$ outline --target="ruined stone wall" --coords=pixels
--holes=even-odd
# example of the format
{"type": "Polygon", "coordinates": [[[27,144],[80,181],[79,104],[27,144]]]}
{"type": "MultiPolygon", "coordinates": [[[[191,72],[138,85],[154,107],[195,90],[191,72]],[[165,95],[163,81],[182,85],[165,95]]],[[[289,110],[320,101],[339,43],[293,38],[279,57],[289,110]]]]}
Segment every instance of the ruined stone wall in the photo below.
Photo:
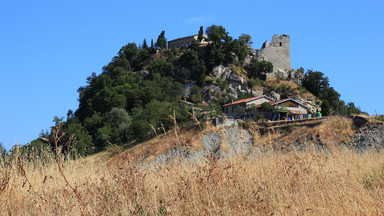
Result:
{"type": "Polygon", "coordinates": [[[290,36],[285,34],[279,36],[275,33],[270,44],[268,40],[264,42],[263,46],[260,50],[256,50],[256,56],[258,59],[267,61],[272,63],[274,67],[274,71],[278,71],[278,69],[286,71],[292,70],[290,58],[290,36]]]}

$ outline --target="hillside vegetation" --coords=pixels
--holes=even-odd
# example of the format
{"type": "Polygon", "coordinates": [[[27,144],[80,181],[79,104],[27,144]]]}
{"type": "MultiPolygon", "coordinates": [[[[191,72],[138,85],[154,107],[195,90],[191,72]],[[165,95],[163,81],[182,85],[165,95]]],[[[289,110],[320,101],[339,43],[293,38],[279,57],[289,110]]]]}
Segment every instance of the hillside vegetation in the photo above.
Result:
{"type": "MultiPolygon", "coordinates": [[[[271,151],[252,157],[241,155],[221,159],[212,155],[197,162],[182,160],[143,169],[132,162],[133,155],[143,153],[143,146],[123,153],[118,150],[101,153],[91,156],[74,160],[70,158],[58,157],[63,174],[57,164],[55,154],[48,149],[43,152],[44,158],[25,157],[16,151],[12,157],[0,162],[0,212],[11,215],[270,215],[274,214],[279,215],[326,215],[330,214],[341,215],[377,215],[383,213],[384,205],[378,201],[383,199],[384,173],[383,169],[384,159],[381,151],[367,151],[362,153],[336,148],[326,152],[311,150],[286,153],[271,151]]],[[[163,137],[168,141],[173,140],[175,136],[168,134],[172,137],[163,137]]],[[[167,142],[160,142],[159,146],[166,148],[167,142]]],[[[191,134],[181,134],[181,139],[191,136],[191,134]]],[[[157,153],[163,149],[157,149],[157,153]]]]}
{"type": "Polygon", "coordinates": [[[311,102],[314,106],[313,113],[321,107],[323,115],[332,114],[345,115],[362,112],[352,103],[346,104],[340,99],[340,95],[330,86],[328,79],[322,72],[308,70],[305,74],[303,68],[298,69],[297,73],[304,74],[302,84],[297,84],[289,80],[282,80],[278,77],[266,80],[266,74],[273,72],[273,64],[249,57],[251,38],[248,34],[243,34],[237,39],[232,38],[223,26],[211,25],[206,30],[208,44],[204,46],[198,45],[203,37],[203,27],[200,28],[198,40],[194,40],[188,49],[167,49],[167,41],[165,37],[165,30],[161,32],[156,41],[148,45],[145,39],[139,47],[136,43],[129,43],[121,48],[118,53],[102,70],[100,74],[93,73],[87,79],[87,85],[79,87],[79,108],[75,111],[69,110],[66,118],[55,116],[53,121],[54,125],[51,129],[41,133],[39,137],[28,145],[21,147],[21,151],[28,151],[32,148],[43,148],[48,144],[53,149],[53,142],[52,129],[59,125],[66,133],[65,140],[71,139],[70,143],[58,142],[64,152],[75,150],[79,155],[87,155],[104,150],[109,142],[125,147],[131,147],[172,129],[174,125],[171,116],[176,119],[180,128],[188,128],[195,127],[195,121],[204,123],[206,119],[222,114],[222,105],[233,100],[254,96],[253,91],[263,94],[278,94],[282,97],[291,97],[311,102]],[[236,88],[232,87],[229,80],[212,76],[214,67],[222,67],[226,70],[233,71],[238,79],[244,80],[243,87],[253,93],[236,92],[236,88]],[[189,95],[184,95],[182,84],[192,85],[189,95]],[[186,103],[179,102],[185,99],[196,104],[191,106],[186,103]],[[196,115],[191,119],[191,112],[196,115]]]}

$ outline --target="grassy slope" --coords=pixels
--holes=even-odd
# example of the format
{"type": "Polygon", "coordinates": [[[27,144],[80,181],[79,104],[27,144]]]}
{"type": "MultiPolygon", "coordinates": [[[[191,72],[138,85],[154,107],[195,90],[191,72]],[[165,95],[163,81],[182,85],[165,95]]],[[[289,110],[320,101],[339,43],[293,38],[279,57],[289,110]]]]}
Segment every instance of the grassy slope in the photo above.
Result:
{"type": "MultiPolygon", "coordinates": [[[[193,142],[202,134],[182,132],[177,137],[173,131],[166,136],[160,137],[132,149],[123,154],[112,157],[106,152],[85,158],[63,162],[64,172],[71,185],[79,191],[82,200],[87,204],[85,208],[64,181],[54,161],[54,156],[48,154],[44,162],[28,161],[22,158],[16,159],[8,167],[0,166],[0,213],[12,215],[75,215],[88,214],[87,207],[93,215],[125,215],[149,213],[153,215],[161,214],[178,215],[262,215],[273,214],[326,215],[324,214],[347,215],[361,214],[375,215],[382,213],[384,193],[383,187],[384,177],[382,152],[357,153],[335,149],[331,153],[317,152],[292,152],[284,154],[274,152],[266,153],[255,158],[237,157],[222,161],[211,158],[196,164],[181,161],[169,166],[141,171],[129,162],[129,157],[135,157],[143,152],[150,158],[156,154],[185,141],[199,149],[199,144],[193,142]],[[25,171],[25,175],[20,171],[22,167],[25,171]]],[[[324,140],[333,136],[329,127],[339,127],[335,133],[340,134],[349,132],[348,122],[340,123],[341,119],[332,119],[322,125],[309,129],[304,133],[320,133],[324,140]]],[[[290,135],[275,135],[276,138],[290,135]]]]}

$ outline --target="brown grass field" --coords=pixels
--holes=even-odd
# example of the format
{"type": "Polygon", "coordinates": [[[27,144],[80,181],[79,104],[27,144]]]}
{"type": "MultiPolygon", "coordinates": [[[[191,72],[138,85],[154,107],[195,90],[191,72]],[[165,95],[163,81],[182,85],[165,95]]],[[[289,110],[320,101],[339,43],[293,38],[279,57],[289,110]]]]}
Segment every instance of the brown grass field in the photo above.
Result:
{"type": "Polygon", "coordinates": [[[361,153],[333,148],[332,151],[321,152],[313,150],[284,153],[270,151],[255,157],[238,156],[225,159],[209,157],[198,163],[183,161],[144,170],[131,163],[130,151],[112,156],[112,152],[105,152],[84,158],[64,160],[60,158],[59,163],[62,168],[64,176],[60,173],[54,152],[46,152],[43,159],[26,158],[21,155],[14,154],[10,160],[0,162],[0,215],[382,215],[384,211],[384,151],[369,151],[361,153]]]}

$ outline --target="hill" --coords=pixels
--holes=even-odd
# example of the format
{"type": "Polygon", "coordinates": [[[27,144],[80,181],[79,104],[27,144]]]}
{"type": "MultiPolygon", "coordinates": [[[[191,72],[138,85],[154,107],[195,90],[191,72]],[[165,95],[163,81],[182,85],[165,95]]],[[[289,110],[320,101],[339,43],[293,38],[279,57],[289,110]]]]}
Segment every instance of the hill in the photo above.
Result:
{"type": "Polygon", "coordinates": [[[136,43],[129,43],[121,48],[116,56],[103,68],[101,74],[94,73],[87,78],[87,85],[79,88],[79,108],[75,111],[69,110],[66,118],[54,116],[54,126],[28,145],[24,150],[28,152],[28,148],[40,148],[48,144],[54,149],[53,129],[59,126],[65,134],[64,140],[72,139],[69,143],[61,141],[57,144],[63,147],[63,152],[75,149],[79,155],[87,155],[104,150],[109,142],[122,146],[131,147],[174,128],[174,123],[170,116],[177,121],[179,127],[184,128],[196,127],[195,122],[203,122],[223,113],[223,105],[235,100],[262,95],[266,95],[276,100],[289,97],[308,107],[312,114],[320,110],[324,115],[332,114],[345,115],[362,112],[352,103],[346,104],[340,99],[340,95],[330,86],[328,78],[321,72],[309,70],[305,73],[303,67],[296,70],[291,69],[289,35],[273,36],[271,43],[266,41],[260,49],[252,49],[251,37],[245,33],[235,40],[231,37],[224,27],[213,25],[206,28],[205,35],[202,27],[196,36],[178,39],[168,42],[174,45],[178,40],[180,46],[168,49],[164,31],[161,32],[154,44],[148,45],[145,39],[139,47],[136,43]]]}
{"type": "MultiPolygon", "coordinates": [[[[108,151],[83,158],[73,159],[58,152],[56,162],[56,155],[48,149],[38,155],[26,155],[18,150],[5,160],[0,160],[0,211],[10,214],[35,215],[131,215],[153,214],[165,215],[202,214],[206,215],[293,214],[326,214],[330,212],[342,215],[354,214],[358,212],[370,215],[382,212],[383,206],[381,202],[384,176],[382,151],[351,151],[353,147],[343,148],[336,143],[342,142],[347,145],[355,133],[367,126],[356,127],[350,118],[332,117],[326,119],[322,124],[312,127],[301,127],[290,130],[272,131],[263,135],[246,123],[234,127],[218,128],[209,125],[204,129],[185,131],[174,130],[122,152],[116,145],[108,151]],[[247,133],[252,134],[252,144],[247,151],[233,151],[230,140],[234,137],[244,141],[248,140],[247,133]],[[294,149],[284,148],[290,143],[296,143],[297,139],[308,139],[307,147],[294,149]],[[185,158],[176,157],[175,149],[181,152],[189,148],[189,154],[184,154],[185,158]],[[223,138],[217,148],[213,148],[218,136],[223,138]],[[317,148],[320,141],[322,148],[317,148]]],[[[383,127],[383,125],[373,122],[372,127],[383,127]]]]}

